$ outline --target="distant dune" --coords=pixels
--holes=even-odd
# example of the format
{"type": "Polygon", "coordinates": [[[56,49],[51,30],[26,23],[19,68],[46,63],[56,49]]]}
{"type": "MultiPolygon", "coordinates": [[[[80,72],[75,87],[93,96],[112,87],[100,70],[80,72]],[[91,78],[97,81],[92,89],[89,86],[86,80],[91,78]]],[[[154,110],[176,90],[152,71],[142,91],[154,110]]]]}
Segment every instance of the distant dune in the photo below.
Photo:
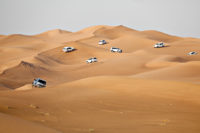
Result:
{"type": "Polygon", "coordinates": [[[142,31],[142,35],[143,34],[148,38],[153,40],[160,41],[168,43],[176,41],[183,39],[182,38],[174,36],[169,35],[161,32],[152,30],[147,30],[149,31],[142,31]]]}
{"type": "Polygon", "coordinates": [[[148,133],[200,133],[200,90],[200,39],[196,38],[184,38],[170,35],[157,31],[152,30],[144,31],[137,31],[121,25],[117,26],[112,26],[100,25],[98,26],[92,26],[76,32],[72,32],[58,29],[31,36],[18,34],[10,35],[0,35],[0,132],[5,133],[14,133],[18,132],[23,133],[31,132],[44,133],[148,133]],[[35,78],[40,78],[47,81],[47,87],[43,88],[32,87],[32,83],[35,78]],[[62,51],[63,47],[75,47],[74,51],[66,53],[62,51]],[[113,52],[109,51],[111,47],[121,48],[123,53],[113,52]],[[96,57],[99,62],[90,63],[86,63],[86,60],[92,57],[96,57]],[[154,48],[154,45],[159,42],[164,42],[166,47],[158,48],[154,48]],[[103,45],[98,45],[99,40],[106,40],[107,44],[103,45]],[[193,51],[198,53],[190,56],[188,53],[193,51]]]}

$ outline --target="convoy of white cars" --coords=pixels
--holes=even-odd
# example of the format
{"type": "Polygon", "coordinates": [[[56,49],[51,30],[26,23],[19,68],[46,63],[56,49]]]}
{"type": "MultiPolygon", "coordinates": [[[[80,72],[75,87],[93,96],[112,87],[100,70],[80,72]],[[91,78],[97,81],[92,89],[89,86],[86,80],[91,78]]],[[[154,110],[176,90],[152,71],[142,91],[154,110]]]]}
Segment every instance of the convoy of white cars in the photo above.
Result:
{"type": "MultiPolygon", "coordinates": [[[[75,50],[75,48],[71,47],[65,47],[61,50],[63,50],[63,52],[71,52],[75,50]]],[[[122,53],[122,49],[114,47],[111,47],[110,50],[111,52],[115,52],[122,53]]],[[[93,57],[88,59],[87,58],[86,62],[89,63],[97,62],[98,61],[96,57],[93,57]]],[[[100,45],[104,45],[108,43],[104,40],[101,40],[97,43],[100,45]]]]}
{"type": "MultiPolygon", "coordinates": [[[[35,78],[32,84],[32,86],[37,87],[46,87],[46,81],[39,78],[36,79],[35,78]]],[[[63,50],[63,52],[71,52],[75,50],[75,48],[71,47],[65,47],[61,50],[63,50]]],[[[114,47],[111,47],[110,50],[112,52],[122,53],[122,49],[114,47]]],[[[165,44],[162,42],[158,42],[160,43],[156,43],[154,46],[154,48],[161,48],[165,47],[165,44]]],[[[96,57],[93,57],[88,59],[87,58],[86,63],[93,63],[98,61],[96,57]]],[[[97,43],[100,45],[104,45],[108,43],[104,40],[101,40],[97,43]]],[[[195,55],[198,53],[196,52],[189,52],[188,55],[195,55]]]]}

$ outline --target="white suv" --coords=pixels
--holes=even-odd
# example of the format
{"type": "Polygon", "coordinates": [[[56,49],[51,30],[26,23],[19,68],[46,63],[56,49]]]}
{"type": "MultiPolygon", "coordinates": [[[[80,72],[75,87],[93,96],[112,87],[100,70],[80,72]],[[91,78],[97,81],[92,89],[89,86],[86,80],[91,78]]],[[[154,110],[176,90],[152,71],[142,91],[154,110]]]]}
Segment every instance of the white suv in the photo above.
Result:
{"type": "Polygon", "coordinates": [[[189,52],[188,55],[196,55],[198,53],[196,52],[189,52]]]}
{"type": "Polygon", "coordinates": [[[64,47],[63,50],[63,52],[70,52],[75,50],[75,48],[71,47],[64,47]]]}
{"type": "Polygon", "coordinates": [[[154,48],[160,48],[165,47],[165,45],[162,41],[161,43],[158,43],[154,45],[154,48]]]}
{"type": "Polygon", "coordinates": [[[107,44],[108,43],[104,40],[100,40],[98,44],[101,45],[107,44]]]}
{"type": "Polygon", "coordinates": [[[115,52],[122,53],[122,49],[113,47],[111,47],[110,51],[113,52],[115,52]]]}
{"type": "Polygon", "coordinates": [[[32,86],[41,88],[42,87],[46,87],[46,81],[39,78],[35,79],[34,80],[32,83],[32,86]]]}
{"type": "Polygon", "coordinates": [[[97,58],[95,57],[91,58],[89,58],[89,59],[85,61],[88,63],[90,63],[97,62],[97,58]]]}

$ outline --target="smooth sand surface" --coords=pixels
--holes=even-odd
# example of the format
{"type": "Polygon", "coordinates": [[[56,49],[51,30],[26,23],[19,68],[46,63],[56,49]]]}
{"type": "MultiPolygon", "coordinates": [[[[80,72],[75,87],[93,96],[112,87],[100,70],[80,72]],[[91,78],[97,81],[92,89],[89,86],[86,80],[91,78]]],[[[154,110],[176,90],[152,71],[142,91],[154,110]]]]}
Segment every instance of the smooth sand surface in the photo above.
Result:
{"type": "Polygon", "coordinates": [[[149,31],[137,31],[124,26],[107,26],[102,25],[86,28],[77,32],[71,32],[58,29],[45,32],[37,35],[31,36],[21,35],[17,34],[8,36],[0,35],[0,132],[5,133],[30,133],[34,132],[41,133],[200,133],[200,127],[200,39],[196,38],[182,38],[151,30],[149,31]],[[31,85],[33,79],[38,77],[47,81],[47,87],[43,88],[36,88],[31,85]],[[62,48],[68,46],[76,48],[76,50],[68,53],[63,53],[62,48]],[[110,47],[117,47],[122,49],[124,53],[114,53],[110,52],[110,47]],[[158,42],[162,42],[166,43],[166,47],[160,48],[153,48],[153,45],[158,42]],[[98,57],[98,62],[87,64],[86,60],[91,57],[98,57]],[[98,45],[98,41],[103,39],[109,42],[105,45],[98,45]],[[187,55],[192,51],[198,52],[198,55],[187,55]]]}

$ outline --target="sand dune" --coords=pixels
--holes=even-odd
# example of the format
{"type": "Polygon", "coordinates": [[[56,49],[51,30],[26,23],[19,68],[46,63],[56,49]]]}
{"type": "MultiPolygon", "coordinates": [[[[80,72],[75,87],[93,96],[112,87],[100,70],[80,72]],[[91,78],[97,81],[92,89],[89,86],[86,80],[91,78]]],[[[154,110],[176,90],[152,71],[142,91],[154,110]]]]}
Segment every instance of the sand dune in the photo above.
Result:
{"type": "Polygon", "coordinates": [[[198,81],[200,77],[200,63],[199,61],[195,61],[193,62],[183,63],[171,66],[172,67],[169,67],[157,70],[152,71],[145,73],[144,73],[137,75],[134,76],[138,77],[143,77],[147,78],[160,79],[175,80],[179,80],[183,79],[187,81],[194,80],[198,81]]]}
{"type": "Polygon", "coordinates": [[[52,37],[57,36],[61,34],[70,34],[71,32],[59,29],[54,29],[56,30],[51,30],[40,34],[36,36],[38,36],[43,37],[41,36],[46,37],[52,37]]]}
{"type": "Polygon", "coordinates": [[[152,30],[147,30],[149,31],[142,31],[142,34],[146,36],[148,38],[154,40],[168,43],[177,41],[182,40],[182,38],[174,36],[169,35],[164,33],[152,30]]]}
{"type": "Polygon", "coordinates": [[[48,41],[51,42],[49,41],[59,42],[63,40],[63,38],[67,37],[66,38],[71,34],[71,32],[58,29],[54,30],[51,30],[34,36],[37,37],[46,41],[48,41]]]}
{"type": "Polygon", "coordinates": [[[83,33],[90,34],[94,35],[94,31],[95,32],[98,30],[102,30],[100,29],[105,30],[114,28],[114,26],[100,25],[96,25],[98,26],[94,26],[88,27],[77,32],[79,33],[83,33]]]}
{"type": "Polygon", "coordinates": [[[8,116],[9,115],[1,114],[0,112],[0,119],[1,117],[0,121],[1,125],[0,132],[9,133],[17,133],[15,132],[25,133],[29,132],[30,133],[36,133],[34,132],[41,133],[47,132],[50,133],[59,133],[58,131],[42,126],[38,124],[36,124],[32,122],[30,122],[16,118],[8,116]]]}
{"type": "Polygon", "coordinates": [[[185,59],[177,56],[169,55],[164,55],[159,57],[155,59],[152,59],[154,60],[148,62],[146,65],[148,67],[158,67],[156,68],[163,67],[168,67],[172,65],[177,65],[179,63],[184,63],[188,61],[188,60],[185,59]]]}
{"type": "Polygon", "coordinates": [[[97,26],[92,26],[76,32],[72,32],[58,29],[31,36],[15,34],[16,35],[0,36],[0,125],[0,132],[6,132],[10,133],[17,132],[24,133],[22,132],[55,133],[59,132],[66,133],[89,133],[93,132],[110,133],[145,133],[143,132],[155,133],[159,132],[166,133],[199,133],[200,113],[200,94],[199,90],[200,76],[200,39],[196,38],[183,38],[166,34],[158,31],[137,31],[124,26],[112,26],[101,25],[97,26]],[[32,82],[34,78],[41,78],[47,81],[47,88],[38,88],[32,87],[32,82]],[[73,52],[64,53],[61,48],[69,46],[76,48],[73,52]],[[110,47],[117,47],[122,49],[123,53],[116,53],[110,52],[110,47]],[[153,48],[153,45],[158,42],[164,42],[167,47],[159,48],[153,48]],[[86,59],[96,57],[99,62],[91,63],[86,63],[86,59]],[[98,45],[99,40],[107,40],[107,45],[98,45]],[[187,55],[192,51],[198,52],[198,55],[187,55]]]}
{"type": "Polygon", "coordinates": [[[133,34],[138,31],[136,31],[127,27],[120,25],[121,26],[117,26],[110,29],[111,28],[107,29],[100,29],[95,31],[94,34],[94,35],[110,39],[115,39],[122,36],[129,34],[133,34]]]}
{"type": "Polygon", "coordinates": [[[4,36],[4,35],[0,35],[0,39],[6,36],[4,36]]]}
{"type": "Polygon", "coordinates": [[[124,131],[132,133],[134,129],[136,133],[140,133],[149,131],[154,132],[162,132],[166,133],[171,132],[181,132],[185,133],[190,132],[198,133],[199,129],[199,105],[200,101],[199,85],[195,85],[190,83],[186,83],[170,81],[150,80],[135,79],[130,77],[123,76],[113,76],[109,77],[105,76],[99,77],[92,77],[68,83],[61,84],[50,88],[33,90],[25,93],[19,91],[10,93],[10,96],[6,93],[1,93],[1,104],[7,105],[14,108],[12,109],[5,109],[1,107],[3,111],[10,115],[19,116],[24,119],[38,123],[41,123],[48,127],[54,128],[63,132],[90,132],[90,130],[94,130],[96,132],[103,132],[107,133],[112,132],[116,132],[123,133],[124,131]],[[27,99],[24,101],[15,100],[20,98],[21,99],[27,99]],[[7,101],[6,98],[11,99],[11,101],[7,101]],[[11,104],[15,101],[16,104],[11,104]]]}
{"type": "Polygon", "coordinates": [[[15,89],[16,90],[21,91],[24,90],[22,91],[33,89],[33,88],[32,84],[27,84],[23,86],[15,89]]]}
{"type": "Polygon", "coordinates": [[[0,52],[1,50],[0,57],[1,58],[0,65],[0,72],[15,66],[20,62],[27,59],[32,58],[38,54],[39,53],[46,50],[51,49],[58,46],[63,45],[58,43],[47,42],[45,41],[32,36],[18,35],[9,35],[11,36],[7,36],[2,39],[0,39],[0,52]]]}
{"type": "Polygon", "coordinates": [[[29,83],[36,77],[42,76],[48,74],[50,71],[42,67],[38,66],[35,65],[24,61],[23,60],[20,64],[12,68],[5,70],[1,75],[0,82],[11,89],[14,89],[19,87],[27,83],[29,83]]]}

